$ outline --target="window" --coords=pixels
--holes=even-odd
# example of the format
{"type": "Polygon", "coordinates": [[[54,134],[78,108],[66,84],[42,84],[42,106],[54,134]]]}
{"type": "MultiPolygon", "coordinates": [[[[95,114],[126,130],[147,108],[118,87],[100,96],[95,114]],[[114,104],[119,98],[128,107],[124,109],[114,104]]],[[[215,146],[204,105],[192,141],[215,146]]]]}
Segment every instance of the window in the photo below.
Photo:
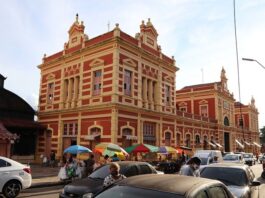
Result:
{"type": "Polygon", "coordinates": [[[201,116],[206,117],[208,117],[208,105],[202,105],[200,106],[200,110],[201,114],[200,112],[201,116]]]}
{"type": "Polygon", "coordinates": [[[47,102],[48,104],[52,104],[54,96],[54,82],[50,83],[48,83],[47,94],[47,102]]]}
{"type": "Polygon", "coordinates": [[[195,144],[200,144],[200,137],[201,136],[197,135],[195,137],[195,144]]]}
{"type": "Polygon", "coordinates": [[[76,136],[78,133],[78,124],[76,123],[66,123],[64,124],[63,135],[66,136],[76,136]]]}
{"type": "Polygon", "coordinates": [[[155,145],[156,141],[155,130],[156,130],[155,123],[152,123],[144,122],[143,127],[143,138],[144,142],[142,143],[148,144],[155,145]]]}
{"type": "Polygon", "coordinates": [[[190,134],[187,134],[186,137],[186,142],[185,140],[186,144],[186,147],[190,147],[190,134]]]}
{"type": "Polygon", "coordinates": [[[166,103],[168,105],[170,105],[170,87],[171,86],[167,85],[165,87],[165,95],[166,99],[165,97],[166,103]]]}
{"type": "Polygon", "coordinates": [[[131,96],[132,94],[132,72],[128,70],[125,70],[124,73],[124,91],[125,95],[131,96]]]}
{"type": "Polygon", "coordinates": [[[166,132],[165,135],[165,144],[166,146],[170,146],[171,144],[171,133],[170,132],[166,132]]]}
{"type": "Polygon", "coordinates": [[[176,142],[179,147],[181,143],[181,136],[178,132],[176,135],[176,142]]]}
{"type": "Polygon", "coordinates": [[[99,95],[101,94],[102,84],[101,85],[102,78],[102,74],[101,70],[96,70],[98,71],[94,71],[93,87],[93,95],[99,95]]]}
{"type": "Polygon", "coordinates": [[[183,112],[187,112],[187,107],[180,107],[179,110],[183,112]]]}
{"type": "Polygon", "coordinates": [[[147,165],[139,165],[140,170],[140,174],[151,174],[152,172],[151,168],[147,165]]]}
{"type": "Polygon", "coordinates": [[[215,186],[217,187],[212,187],[209,189],[209,193],[210,197],[221,198],[227,198],[227,195],[224,189],[220,186],[215,186]]]}
{"type": "Polygon", "coordinates": [[[207,198],[208,197],[206,192],[203,190],[199,191],[201,192],[196,193],[196,194],[195,198],[207,198]]]}
{"type": "Polygon", "coordinates": [[[4,160],[0,159],[0,168],[11,166],[12,165],[8,162],[4,160]]]}
{"type": "Polygon", "coordinates": [[[225,117],[224,120],[224,124],[225,126],[229,126],[229,121],[228,117],[225,117]]]}
{"type": "Polygon", "coordinates": [[[134,164],[133,166],[131,166],[128,168],[129,169],[125,171],[124,175],[127,177],[138,175],[138,170],[136,166],[134,164]]]}

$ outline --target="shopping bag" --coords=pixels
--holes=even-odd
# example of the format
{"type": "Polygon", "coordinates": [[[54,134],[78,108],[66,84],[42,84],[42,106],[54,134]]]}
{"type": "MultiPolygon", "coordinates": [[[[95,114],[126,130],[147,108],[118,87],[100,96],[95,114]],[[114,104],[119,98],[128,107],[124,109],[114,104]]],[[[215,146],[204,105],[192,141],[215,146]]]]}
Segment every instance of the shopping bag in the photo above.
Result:
{"type": "Polygon", "coordinates": [[[67,176],[65,167],[61,167],[58,174],[58,178],[61,180],[69,179],[68,178],[68,176],[67,176]]]}

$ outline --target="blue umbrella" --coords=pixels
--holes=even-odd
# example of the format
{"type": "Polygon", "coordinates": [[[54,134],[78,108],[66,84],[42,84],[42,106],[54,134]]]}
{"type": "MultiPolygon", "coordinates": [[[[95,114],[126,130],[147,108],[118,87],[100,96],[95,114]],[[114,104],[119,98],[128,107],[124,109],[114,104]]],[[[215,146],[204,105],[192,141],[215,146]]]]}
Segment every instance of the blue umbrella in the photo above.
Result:
{"type": "Polygon", "coordinates": [[[69,147],[64,150],[64,153],[69,153],[73,154],[86,153],[92,152],[91,150],[83,146],[77,145],[73,145],[69,147]]]}

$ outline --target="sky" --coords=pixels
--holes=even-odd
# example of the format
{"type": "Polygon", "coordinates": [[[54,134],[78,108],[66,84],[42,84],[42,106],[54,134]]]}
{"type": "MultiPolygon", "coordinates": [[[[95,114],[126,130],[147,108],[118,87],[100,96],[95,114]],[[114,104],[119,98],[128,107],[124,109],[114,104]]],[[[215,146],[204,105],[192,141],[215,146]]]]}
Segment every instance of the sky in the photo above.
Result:
{"type": "Polygon", "coordinates": [[[111,0],[55,0],[8,0],[10,1],[0,0],[0,22],[1,26],[0,35],[0,73],[7,78],[5,82],[5,88],[15,93],[27,101],[37,111],[40,79],[40,70],[36,67],[42,63],[43,54],[51,55],[63,49],[64,43],[68,41],[68,31],[75,19],[75,14],[79,13],[79,19],[84,21],[85,32],[90,39],[113,29],[118,22],[120,29],[133,37],[140,31],[139,27],[142,20],[146,21],[150,18],[159,35],[158,41],[163,53],[170,57],[174,56],[177,66],[180,70],[176,74],[176,89],[180,89],[185,86],[219,81],[222,67],[226,70],[226,75],[228,79],[228,89],[234,94],[234,98],[244,104],[249,104],[254,96],[259,113],[259,128],[265,126],[265,95],[264,91],[265,77],[265,70],[257,62],[243,61],[242,58],[252,58],[265,65],[265,22],[265,0],[235,0],[235,5],[238,52],[238,65],[237,63],[233,0],[111,0]]]}

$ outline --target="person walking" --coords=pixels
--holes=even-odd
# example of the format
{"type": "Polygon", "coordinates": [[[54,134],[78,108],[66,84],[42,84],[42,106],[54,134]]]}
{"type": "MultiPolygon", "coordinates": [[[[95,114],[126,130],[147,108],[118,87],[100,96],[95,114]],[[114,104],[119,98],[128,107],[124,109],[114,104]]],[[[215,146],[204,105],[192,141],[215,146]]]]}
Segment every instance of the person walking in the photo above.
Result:
{"type": "Polygon", "coordinates": [[[114,183],[126,178],[127,177],[119,173],[120,169],[120,167],[118,163],[114,162],[112,162],[109,167],[110,175],[107,176],[104,180],[103,187],[106,187],[114,183]]]}
{"type": "Polygon", "coordinates": [[[91,174],[93,172],[95,163],[94,155],[92,154],[91,154],[89,159],[85,160],[85,176],[87,176],[91,174]]]}
{"type": "Polygon", "coordinates": [[[50,156],[50,167],[55,167],[55,164],[56,156],[54,151],[51,151],[50,156]]]}
{"type": "Polygon", "coordinates": [[[180,175],[192,176],[196,177],[200,177],[199,167],[200,167],[201,162],[200,158],[196,157],[191,157],[193,158],[190,158],[186,165],[182,166],[180,171],[180,175]]]}

